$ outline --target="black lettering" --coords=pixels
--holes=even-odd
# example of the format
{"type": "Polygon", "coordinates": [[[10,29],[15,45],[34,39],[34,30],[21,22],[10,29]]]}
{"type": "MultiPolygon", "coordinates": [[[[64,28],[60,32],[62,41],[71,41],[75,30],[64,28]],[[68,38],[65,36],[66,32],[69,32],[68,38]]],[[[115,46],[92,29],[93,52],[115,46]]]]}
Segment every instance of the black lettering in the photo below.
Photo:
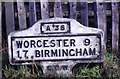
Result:
{"type": "Polygon", "coordinates": [[[61,50],[59,48],[58,52],[59,50],[59,57],[61,57],[61,50]]]}
{"type": "Polygon", "coordinates": [[[50,26],[47,26],[46,31],[51,31],[50,28],[50,26]]]}
{"type": "Polygon", "coordinates": [[[68,65],[63,65],[60,67],[64,70],[68,70],[68,65]]]}
{"type": "Polygon", "coordinates": [[[69,47],[68,43],[67,45],[68,39],[64,39],[63,42],[63,46],[65,47],[69,47]]]}
{"type": "Polygon", "coordinates": [[[88,55],[88,53],[86,48],[84,48],[83,52],[83,56],[86,55],[88,55]]]}
{"type": "Polygon", "coordinates": [[[74,49],[70,49],[69,52],[70,57],[71,56],[75,56],[75,53],[71,53],[74,52],[74,49]]]}
{"type": "Polygon", "coordinates": [[[90,48],[89,49],[89,55],[95,55],[96,51],[95,47],[93,50],[90,48]]]}
{"type": "Polygon", "coordinates": [[[53,47],[55,47],[55,40],[51,40],[50,42],[50,46],[53,47]]]}
{"type": "Polygon", "coordinates": [[[52,70],[52,66],[47,66],[47,70],[51,71],[52,70]]]}
{"type": "Polygon", "coordinates": [[[35,41],[33,40],[31,40],[31,48],[34,48],[32,47],[36,48],[35,43],[35,41]]]}
{"type": "Polygon", "coordinates": [[[82,49],[80,47],[79,51],[77,48],[76,51],[76,56],[80,56],[82,55],[82,49]],[[78,54],[79,52],[79,55],[78,54]]]}
{"type": "Polygon", "coordinates": [[[51,57],[57,57],[58,56],[57,51],[57,49],[53,50],[51,48],[51,57]]]}
{"type": "Polygon", "coordinates": [[[68,56],[68,49],[64,50],[66,49],[62,49],[62,56],[68,56]]]}
{"type": "Polygon", "coordinates": [[[60,43],[62,42],[62,39],[58,39],[60,40],[56,40],[57,42],[58,47],[62,46],[61,45],[60,43]]]}
{"type": "Polygon", "coordinates": [[[43,57],[43,50],[41,50],[41,57],[43,57]]]}
{"type": "Polygon", "coordinates": [[[41,40],[38,40],[37,43],[37,47],[42,47],[41,40]]]}
{"type": "Polygon", "coordinates": [[[55,65],[55,70],[60,70],[59,65],[55,65]]]}
{"type": "Polygon", "coordinates": [[[24,57],[28,59],[28,55],[27,57],[28,50],[23,50],[24,53],[25,51],[24,57]]]}
{"type": "Polygon", "coordinates": [[[20,56],[20,51],[18,49],[17,54],[18,52],[18,58],[23,58],[21,57],[20,56]]]}
{"type": "Polygon", "coordinates": [[[59,30],[59,25],[53,25],[54,29],[55,30],[59,30]]]}
{"type": "Polygon", "coordinates": [[[70,46],[76,46],[75,43],[75,39],[70,39],[70,46]]]}
{"type": "Polygon", "coordinates": [[[35,57],[40,57],[40,51],[39,50],[35,50],[35,57]]]}
{"type": "Polygon", "coordinates": [[[84,40],[84,45],[86,46],[90,45],[90,40],[88,38],[84,40]]]}
{"type": "Polygon", "coordinates": [[[61,25],[61,30],[65,30],[65,26],[63,25],[61,25]]]}
{"type": "Polygon", "coordinates": [[[48,40],[43,40],[43,47],[50,47],[46,44],[48,44],[48,40]]]}
{"type": "Polygon", "coordinates": [[[49,50],[44,50],[45,56],[46,57],[50,57],[50,55],[48,54],[50,54],[49,50]]]}
{"type": "Polygon", "coordinates": [[[24,41],[24,47],[27,48],[29,47],[29,43],[26,39],[26,41],[24,41]]]}
{"type": "Polygon", "coordinates": [[[22,42],[24,41],[16,41],[17,47],[18,48],[22,48],[22,42]]]}

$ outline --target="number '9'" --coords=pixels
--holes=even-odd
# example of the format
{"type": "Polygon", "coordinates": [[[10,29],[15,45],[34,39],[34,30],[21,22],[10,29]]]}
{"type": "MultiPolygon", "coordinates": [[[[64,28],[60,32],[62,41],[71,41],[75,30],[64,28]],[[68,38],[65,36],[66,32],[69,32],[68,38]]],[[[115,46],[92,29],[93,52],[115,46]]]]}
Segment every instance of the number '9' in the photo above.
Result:
{"type": "Polygon", "coordinates": [[[84,40],[84,45],[86,46],[90,45],[90,40],[88,38],[84,40]]]}

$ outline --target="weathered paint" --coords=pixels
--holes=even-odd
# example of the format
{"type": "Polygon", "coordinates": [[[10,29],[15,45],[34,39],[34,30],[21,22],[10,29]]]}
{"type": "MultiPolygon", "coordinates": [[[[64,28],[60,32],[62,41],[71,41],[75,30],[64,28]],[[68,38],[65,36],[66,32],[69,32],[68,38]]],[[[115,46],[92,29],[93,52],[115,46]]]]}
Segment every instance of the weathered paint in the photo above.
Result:
{"type": "Polygon", "coordinates": [[[10,32],[15,31],[15,25],[14,20],[15,22],[14,15],[14,6],[12,2],[6,2],[5,5],[5,13],[6,17],[5,15],[6,19],[6,28],[7,36],[10,32]]]}
{"type": "Polygon", "coordinates": [[[31,26],[37,21],[36,14],[36,7],[35,0],[29,0],[29,18],[30,26],[31,26]]]}
{"type": "Polygon", "coordinates": [[[1,23],[2,19],[1,21],[2,17],[1,19],[2,15],[2,5],[1,4],[2,2],[0,0],[0,78],[2,78],[2,21],[1,23]]]}
{"type": "Polygon", "coordinates": [[[24,3],[22,0],[17,0],[17,6],[18,12],[19,24],[19,28],[20,30],[23,29],[27,28],[26,19],[26,13],[24,3]],[[20,3],[20,1],[21,1],[21,2],[20,3]]]}
{"type": "Polygon", "coordinates": [[[62,12],[62,6],[60,5],[62,5],[60,1],[61,0],[55,0],[54,7],[54,17],[61,17],[62,18],[63,17],[62,12]]]}
{"type": "Polygon", "coordinates": [[[2,48],[2,2],[0,0],[0,51],[2,48]]]}
{"type": "Polygon", "coordinates": [[[48,4],[48,0],[40,0],[41,10],[41,15],[42,19],[46,19],[49,18],[48,4]]]}
{"type": "MultiPolygon", "coordinates": [[[[95,27],[99,28],[99,29],[103,30],[103,31],[105,35],[104,34],[105,38],[104,39],[106,44],[107,40],[107,31],[106,18],[106,9],[104,0],[101,1],[103,2],[99,2],[99,0],[96,0],[94,7],[95,9],[94,8],[95,16],[95,20],[94,24],[95,22],[95,27]]],[[[105,45],[105,47],[106,47],[106,46],[105,45]]]]}
{"type": "MultiPolygon", "coordinates": [[[[119,44],[118,46],[119,42],[119,16],[118,7],[118,3],[117,2],[113,2],[111,3],[112,9],[112,49],[114,50],[118,50],[119,48],[119,44]]],[[[118,1],[116,0],[111,0],[114,1],[118,1]]]]}
{"type": "Polygon", "coordinates": [[[76,63],[80,63],[97,62],[95,63],[103,62],[103,57],[104,51],[103,53],[104,44],[103,31],[99,29],[86,27],[82,25],[75,20],[74,19],[60,18],[50,18],[52,19],[41,20],[36,23],[31,27],[28,29],[16,32],[11,32],[8,37],[9,49],[9,59],[11,64],[14,65],[31,64],[35,62],[37,64],[41,66],[45,75],[51,75],[56,74],[62,76],[60,75],[65,75],[67,76],[72,74],[72,69],[75,65],[76,63]]]}
{"type": "Polygon", "coordinates": [[[70,10],[70,18],[73,19],[77,19],[76,9],[77,3],[75,2],[71,2],[74,0],[69,0],[70,10]]]}
{"type": "Polygon", "coordinates": [[[88,5],[87,0],[84,0],[84,3],[83,0],[79,0],[82,2],[80,2],[81,8],[81,24],[85,25],[83,26],[88,26],[88,5]]]}
{"type": "MultiPolygon", "coordinates": [[[[85,42],[89,43],[91,41],[91,43],[90,47],[94,48],[95,46],[96,48],[96,52],[98,49],[98,51],[102,49],[103,48],[99,48],[100,46],[97,47],[97,45],[95,43],[99,42],[101,45],[104,45],[103,40],[103,34],[101,30],[99,29],[84,27],[84,26],[80,24],[76,21],[72,19],[60,18],[51,18],[53,19],[41,20],[33,25],[34,26],[26,30],[21,31],[13,33],[15,32],[13,32],[8,36],[9,44],[9,53],[11,64],[15,64],[15,63],[11,61],[15,58],[12,57],[16,57],[18,55],[16,54],[13,56],[14,53],[16,53],[20,46],[20,51],[23,51],[25,46],[25,49],[29,48],[29,52],[31,52],[31,55],[29,57],[35,56],[33,54],[32,56],[34,50],[33,49],[38,50],[38,47],[41,50],[53,50],[57,48],[61,50],[64,49],[66,50],[67,49],[71,51],[72,51],[77,48],[82,47],[83,47],[83,49],[79,49],[84,51],[84,48],[90,49],[88,47],[90,46],[87,45],[84,47],[85,44],[83,43],[85,42]],[[45,40],[49,40],[47,41],[41,41],[38,39],[45,40]],[[33,48],[31,49],[30,46],[33,46],[33,48]],[[61,39],[61,42],[57,41],[61,39]],[[40,45],[37,44],[41,42],[41,45],[39,44],[40,45]],[[31,45],[29,46],[27,46],[27,48],[26,47],[26,45],[29,45],[31,45]],[[89,40],[86,40],[87,38],[91,40],[89,40]],[[78,43],[81,41],[81,44],[78,43]],[[33,43],[34,42],[34,45],[32,45],[33,43]],[[11,48],[12,45],[12,50],[11,48]],[[98,41],[97,39],[98,37],[98,41]],[[31,42],[32,40],[33,42],[31,42]],[[21,41],[21,45],[20,43],[21,41]],[[36,47],[35,45],[36,43],[36,47]],[[100,42],[101,40],[101,43],[100,42]],[[71,49],[73,50],[70,50],[71,49]]],[[[55,57],[57,58],[52,57],[50,58],[51,60],[58,59],[70,59],[72,58],[68,56],[68,58],[66,55],[66,58],[62,57],[55,57]]],[[[37,59],[34,60],[49,60],[49,56],[48,58],[41,57],[43,58],[37,59]]],[[[77,58],[81,58],[81,62],[85,57],[85,59],[90,57],[89,56],[83,57],[80,55],[81,56],[77,58]]],[[[31,58],[26,59],[23,57],[22,56],[21,60],[31,60],[31,58]]],[[[93,61],[94,62],[99,61],[97,62],[102,61],[102,59],[93,61]]],[[[72,57],[75,59],[78,57],[72,57]]],[[[77,51],[75,50],[73,53],[74,53],[77,51]]],[[[19,61],[19,58],[15,59],[17,60],[18,59],[19,61]]],[[[101,52],[100,52],[98,53],[103,53],[101,52]]],[[[91,55],[90,58],[92,57],[91,55]]],[[[30,63],[32,63],[31,61],[30,63]]],[[[86,52],[86,49],[85,50],[86,52]]]]}

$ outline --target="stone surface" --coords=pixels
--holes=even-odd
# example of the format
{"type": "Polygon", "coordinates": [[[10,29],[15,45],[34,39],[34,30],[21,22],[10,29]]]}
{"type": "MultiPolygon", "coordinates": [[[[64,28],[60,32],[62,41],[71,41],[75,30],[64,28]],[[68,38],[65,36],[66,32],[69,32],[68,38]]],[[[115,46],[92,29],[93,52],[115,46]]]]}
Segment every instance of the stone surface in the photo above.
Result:
{"type": "Polygon", "coordinates": [[[72,69],[75,65],[77,63],[93,62],[100,63],[98,62],[103,62],[104,58],[103,56],[104,54],[104,36],[103,31],[99,29],[86,27],[82,25],[78,22],[76,20],[64,18],[53,18],[49,19],[41,20],[35,23],[31,28],[24,30],[15,32],[11,32],[8,37],[9,49],[9,58],[10,62],[12,65],[16,65],[31,64],[35,62],[36,64],[41,66],[43,70],[43,72],[46,76],[51,75],[57,75],[68,76],[72,74],[72,69]]]}

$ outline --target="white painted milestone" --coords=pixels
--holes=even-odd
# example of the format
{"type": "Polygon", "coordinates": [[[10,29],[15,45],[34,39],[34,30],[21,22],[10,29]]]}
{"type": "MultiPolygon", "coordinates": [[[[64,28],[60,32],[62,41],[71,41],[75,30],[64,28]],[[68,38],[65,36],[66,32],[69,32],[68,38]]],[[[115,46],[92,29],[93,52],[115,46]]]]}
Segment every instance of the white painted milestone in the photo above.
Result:
{"type": "Polygon", "coordinates": [[[104,38],[102,30],[93,28],[86,27],[77,22],[76,20],[64,18],[50,18],[52,19],[41,20],[37,22],[30,28],[25,30],[13,32],[10,33],[8,37],[9,49],[9,57],[10,63],[14,65],[21,64],[31,64],[35,62],[55,61],[65,61],[63,60],[78,62],[89,62],[91,59],[93,63],[94,62],[101,62],[103,61],[104,43],[104,38]]]}

